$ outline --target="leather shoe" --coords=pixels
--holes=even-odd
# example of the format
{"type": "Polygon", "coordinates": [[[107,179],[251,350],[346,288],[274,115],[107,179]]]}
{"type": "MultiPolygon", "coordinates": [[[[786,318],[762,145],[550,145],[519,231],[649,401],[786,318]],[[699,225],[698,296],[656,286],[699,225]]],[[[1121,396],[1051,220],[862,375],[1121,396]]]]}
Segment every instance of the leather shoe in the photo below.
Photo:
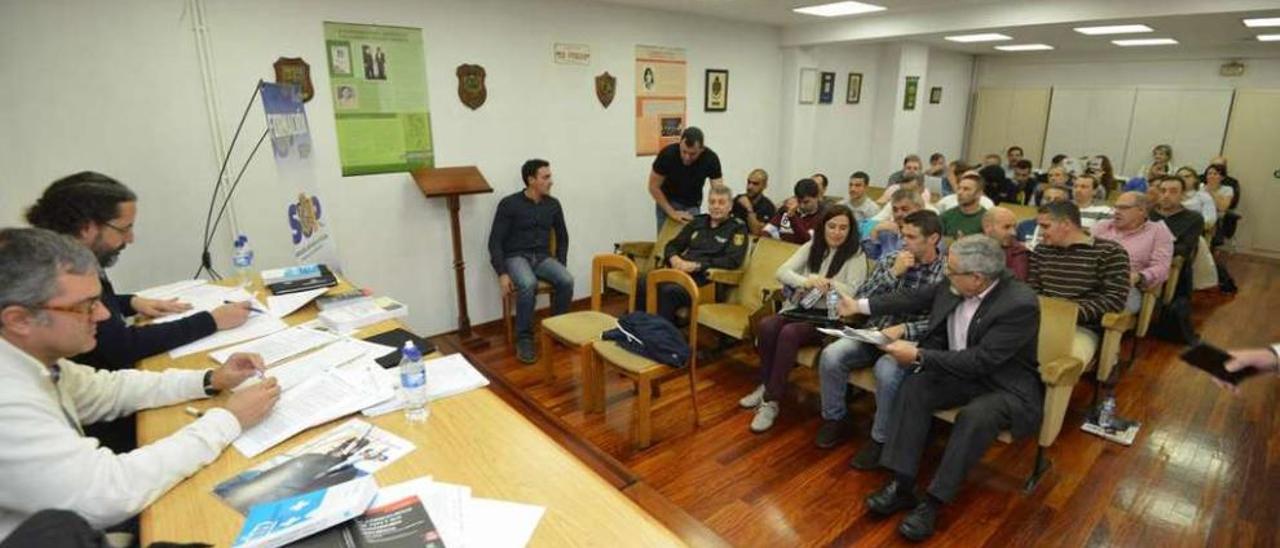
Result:
{"type": "Polygon", "coordinates": [[[938,510],[935,506],[927,503],[922,502],[904,517],[898,528],[899,533],[909,540],[917,542],[925,540],[934,535],[938,510]]]}
{"type": "Polygon", "coordinates": [[[880,468],[880,462],[883,444],[869,439],[868,441],[853,458],[849,464],[852,468],[865,471],[875,470],[880,468]]]}
{"type": "Polygon", "coordinates": [[[866,505],[873,512],[882,516],[886,516],[915,507],[920,503],[912,492],[914,486],[901,484],[895,479],[879,490],[866,497],[866,505]]]}
{"type": "Polygon", "coordinates": [[[849,434],[849,421],[847,417],[836,420],[824,420],[816,436],[815,444],[818,448],[825,449],[829,449],[838,445],[847,439],[849,434]]]}

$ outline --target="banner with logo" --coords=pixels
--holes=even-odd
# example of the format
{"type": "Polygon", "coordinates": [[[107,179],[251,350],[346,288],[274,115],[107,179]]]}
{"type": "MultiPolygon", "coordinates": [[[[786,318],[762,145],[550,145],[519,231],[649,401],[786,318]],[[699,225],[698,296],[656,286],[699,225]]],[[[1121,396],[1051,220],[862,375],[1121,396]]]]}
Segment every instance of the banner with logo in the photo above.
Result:
{"type": "Polygon", "coordinates": [[[326,208],[320,197],[312,159],[313,147],[302,99],[298,87],[263,82],[260,89],[274,156],[281,181],[289,188],[297,191],[285,209],[296,261],[300,264],[323,263],[336,271],[340,270],[336,245],[329,233],[325,214],[326,208]]]}

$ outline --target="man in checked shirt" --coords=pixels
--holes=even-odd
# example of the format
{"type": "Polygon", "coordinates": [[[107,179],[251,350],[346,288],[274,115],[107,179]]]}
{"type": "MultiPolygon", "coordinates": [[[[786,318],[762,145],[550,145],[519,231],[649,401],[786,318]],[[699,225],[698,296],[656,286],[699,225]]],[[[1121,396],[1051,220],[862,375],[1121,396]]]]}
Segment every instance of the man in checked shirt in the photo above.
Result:
{"type": "MultiPolygon", "coordinates": [[[[823,424],[818,432],[816,443],[819,448],[831,448],[843,441],[849,430],[849,419],[845,396],[848,389],[847,379],[851,370],[874,366],[876,381],[876,410],[870,439],[849,464],[857,469],[872,469],[879,466],[880,452],[887,438],[893,399],[906,370],[873,345],[842,338],[825,347],[819,357],[819,362],[823,424]]],[[[941,225],[938,215],[932,211],[920,210],[907,215],[902,222],[901,233],[904,245],[902,249],[883,256],[876,264],[870,276],[856,292],[855,299],[860,299],[908,292],[944,280],[945,257],[939,252],[941,225]]],[[[879,330],[893,340],[916,341],[929,324],[927,314],[879,315],[870,317],[865,327],[879,330]]]]}

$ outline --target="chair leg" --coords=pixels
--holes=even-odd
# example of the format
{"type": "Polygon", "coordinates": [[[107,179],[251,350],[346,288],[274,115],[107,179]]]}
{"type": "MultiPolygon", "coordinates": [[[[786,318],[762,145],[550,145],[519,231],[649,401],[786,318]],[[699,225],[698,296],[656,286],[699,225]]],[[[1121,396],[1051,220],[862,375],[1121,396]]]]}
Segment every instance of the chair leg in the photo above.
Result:
{"type": "Polygon", "coordinates": [[[554,382],[554,372],[553,367],[552,352],[554,345],[552,338],[548,331],[544,329],[539,329],[539,364],[543,371],[544,382],[549,384],[554,382]]]}
{"type": "Polygon", "coordinates": [[[591,407],[591,411],[597,413],[604,413],[605,409],[606,396],[605,369],[603,361],[600,356],[591,350],[587,366],[591,370],[588,389],[591,393],[589,399],[591,407]]]}
{"type": "Polygon", "coordinates": [[[594,369],[591,362],[593,361],[593,352],[590,344],[585,344],[578,347],[578,354],[582,372],[580,382],[582,386],[582,398],[584,411],[589,413],[595,410],[595,405],[593,398],[595,394],[594,369]]]}
{"type": "Polygon", "coordinates": [[[694,419],[695,428],[700,426],[700,416],[697,393],[696,382],[696,373],[694,367],[689,367],[689,378],[694,419]]]}
{"type": "Polygon", "coordinates": [[[1033,469],[1024,486],[1024,494],[1029,494],[1033,492],[1045,473],[1051,468],[1052,463],[1045,455],[1045,447],[1038,445],[1033,469]]]}
{"type": "Polygon", "coordinates": [[[652,428],[651,420],[652,406],[651,395],[652,381],[648,378],[642,378],[638,380],[638,392],[635,405],[633,422],[635,431],[634,438],[634,443],[637,449],[643,449],[651,446],[652,428]]]}
{"type": "Polygon", "coordinates": [[[511,299],[509,295],[504,295],[502,298],[502,304],[503,320],[505,329],[506,339],[509,346],[514,344],[514,329],[511,311],[511,299]]]}

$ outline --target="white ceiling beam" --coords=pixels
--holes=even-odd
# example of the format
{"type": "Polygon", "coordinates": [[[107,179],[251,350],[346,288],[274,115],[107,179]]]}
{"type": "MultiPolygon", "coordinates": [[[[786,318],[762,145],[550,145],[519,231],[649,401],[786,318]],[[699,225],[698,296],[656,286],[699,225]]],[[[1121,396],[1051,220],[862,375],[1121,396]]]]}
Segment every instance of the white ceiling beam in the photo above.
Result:
{"type": "Polygon", "coordinates": [[[1172,15],[1188,15],[1275,10],[1276,0],[1124,0],[1080,0],[1069,2],[1036,2],[1000,3],[981,5],[960,5],[950,8],[922,10],[905,10],[897,14],[892,11],[869,17],[853,17],[849,19],[788,26],[783,29],[781,45],[787,47],[906,38],[914,36],[1016,28],[1028,26],[1108,21],[1122,19],[1141,20],[1172,15]]]}

